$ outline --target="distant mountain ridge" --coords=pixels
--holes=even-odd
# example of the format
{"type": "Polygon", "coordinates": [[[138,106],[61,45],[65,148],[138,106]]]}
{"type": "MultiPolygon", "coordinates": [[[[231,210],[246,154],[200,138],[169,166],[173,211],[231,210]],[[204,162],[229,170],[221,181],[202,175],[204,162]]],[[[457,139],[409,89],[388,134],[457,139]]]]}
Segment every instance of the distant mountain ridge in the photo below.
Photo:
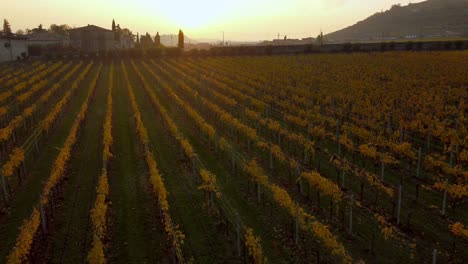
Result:
{"type": "MultiPolygon", "coordinates": [[[[173,47],[177,46],[178,42],[178,35],[176,34],[162,34],[164,35],[160,35],[160,38],[161,44],[167,47],[170,47],[172,42],[172,44],[173,47]],[[171,37],[172,37],[172,41],[171,42],[171,37]]],[[[189,43],[191,40],[188,36],[184,36],[184,42],[189,43]]],[[[151,37],[154,39],[154,36],[151,37]]]]}
{"type": "Polygon", "coordinates": [[[377,13],[356,24],[329,34],[325,36],[326,39],[334,42],[353,41],[386,40],[420,38],[459,37],[468,37],[468,0],[429,0],[424,2],[403,6],[395,5],[389,10],[377,13]]]}

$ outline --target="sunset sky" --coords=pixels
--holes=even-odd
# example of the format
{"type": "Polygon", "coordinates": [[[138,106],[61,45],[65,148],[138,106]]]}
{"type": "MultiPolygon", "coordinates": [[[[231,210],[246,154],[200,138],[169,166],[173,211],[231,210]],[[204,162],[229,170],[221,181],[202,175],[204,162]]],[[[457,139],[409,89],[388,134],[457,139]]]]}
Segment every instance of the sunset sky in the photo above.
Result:
{"type": "MultiPolygon", "coordinates": [[[[87,0],[72,1],[68,0],[16,0],[3,2],[1,16],[9,20],[13,30],[33,28],[42,23],[46,29],[53,23],[58,24],[67,24],[73,27],[77,27],[89,24],[110,28],[113,17],[118,24],[140,34],[148,32],[153,36],[158,31],[162,34],[177,33],[178,29],[182,28],[187,36],[198,39],[221,39],[223,30],[227,40],[251,41],[277,38],[277,34],[286,35],[290,38],[300,38],[312,36],[316,36],[322,29],[325,34],[341,29],[367,17],[376,12],[389,9],[392,4],[400,3],[407,6],[408,1],[390,0],[247,0],[227,1],[211,0],[179,1],[133,0],[129,1],[87,0]]],[[[422,1],[411,1],[414,3],[422,1]]]]}

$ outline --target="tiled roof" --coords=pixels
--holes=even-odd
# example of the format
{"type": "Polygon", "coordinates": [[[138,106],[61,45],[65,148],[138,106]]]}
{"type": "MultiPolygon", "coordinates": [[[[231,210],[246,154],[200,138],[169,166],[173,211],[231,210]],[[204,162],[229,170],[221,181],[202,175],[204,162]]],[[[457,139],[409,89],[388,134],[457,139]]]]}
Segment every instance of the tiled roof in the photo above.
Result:
{"type": "Polygon", "coordinates": [[[106,31],[111,32],[113,31],[104,28],[93,25],[89,25],[87,26],[71,29],[68,31],[106,31]]]}
{"type": "Polygon", "coordinates": [[[9,36],[8,36],[2,32],[0,32],[0,39],[10,39],[23,40],[27,39],[27,37],[22,35],[12,34],[9,36]]]}
{"type": "Polygon", "coordinates": [[[42,32],[40,33],[36,33],[30,34],[26,37],[28,37],[28,40],[37,41],[61,41],[65,39],[66,39],[66,37],[61,35],[47,32],[42,32]]]}

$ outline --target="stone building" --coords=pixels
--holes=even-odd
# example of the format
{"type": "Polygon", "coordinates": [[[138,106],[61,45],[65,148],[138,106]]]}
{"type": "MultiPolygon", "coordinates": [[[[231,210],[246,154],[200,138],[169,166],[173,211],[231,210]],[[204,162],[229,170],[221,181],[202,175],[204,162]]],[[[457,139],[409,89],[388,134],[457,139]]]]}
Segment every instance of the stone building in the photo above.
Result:
{"type": "Polygon", "coordinates": [[[114,49],[115,46],[114,41],[115,41],[114,32],[110,30],[93,25],[89,25],[84,27],[76,28],[69,30],[69,35],[70,45],[75,48],[84,51],[89,52],[108,51],[114,49]]]}
{"type": "Polygon", "coordinates": [[[133,35],[121,35],[120,38],[120,40],[116,41],[117,43],[117,48],[122,49],[130,49],[135,47],[134,42],[134,40],[133,35]]]}
{"type": "Polygon", "coordinates": [[[7,37],[4,33],[0,32],[0,62],[12,61],[22,59],[27,57],[28,53],[26,37],[18,35],[13,34],[7,37]]]}
{"type": "Polygon", "coordinates": [[[69,41],[68,36],[65,36],[53,33],[45,32],[37,32],[39,33],[34,33],[27,35],[27,42],[28,46],[39,46],[46,47],[50,46],[59,47],[66,47],[69,45],[69,41]]]}

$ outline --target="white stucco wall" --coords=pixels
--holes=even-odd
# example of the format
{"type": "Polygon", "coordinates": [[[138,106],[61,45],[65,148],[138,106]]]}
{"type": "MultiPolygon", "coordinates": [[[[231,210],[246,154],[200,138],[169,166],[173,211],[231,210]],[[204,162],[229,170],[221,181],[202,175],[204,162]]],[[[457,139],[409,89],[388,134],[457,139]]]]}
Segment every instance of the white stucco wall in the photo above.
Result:
{"type": "Polygon", "coordinates": [[[28,52],[26,40],[18,40],[0,39],[0,62],[11,61],[17,60],[17,57],[21,57],[21,53],[25,52],[26,56],[28,52]],[[5,47],[5,44],[11,42],[10,48],[5,47]]]}
{"type": "Polygon", "coordinates": [[[117,47],[121,49],[127,49],[134,48],[134,41],[128,37],[121,37],[120,42],[119,41],[117,47]]]}

